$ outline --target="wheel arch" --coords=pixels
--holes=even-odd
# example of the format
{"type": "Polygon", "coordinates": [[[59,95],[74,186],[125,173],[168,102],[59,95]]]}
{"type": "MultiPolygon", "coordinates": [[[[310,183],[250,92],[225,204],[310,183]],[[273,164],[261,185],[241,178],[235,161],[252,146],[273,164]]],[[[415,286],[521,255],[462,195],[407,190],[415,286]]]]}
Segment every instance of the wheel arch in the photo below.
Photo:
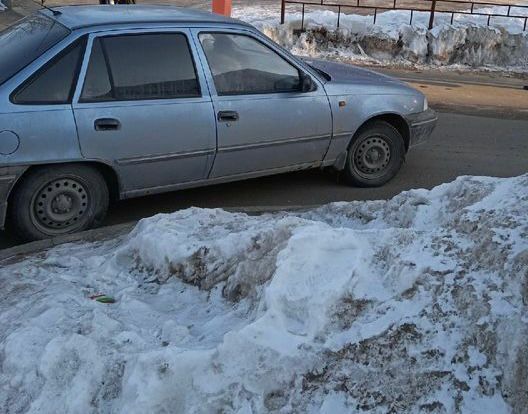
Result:
{"type": "Polygon", "coordinates": [[[108,187],[108,189],[111,200],[116,200],[120,198],[120,180],[117,172],[109,165],[99,161],[78,161],[58,163],[52,163],[34,164],[27,166],[21,174],[17,178],[14,184],[8,193],[7,200],[8,209],[13,195],[23,183],[24,177],[36,170],[47,167],[54,166],[77,165],[84,165],[95,169],[102,175],[108,187]]]}
{"type": "Polygon", "coordinates": [[[362,123],[356,131],[352,137],[347,147],[347,151],[354,141],[355,138],[366,128],[374,122],[378,121],[382,121],[386,122],[396,129],[400,134],[404,140],[405,150],[407,152],[409,148],[410,142],[410,127],[408,123],[403,116],[397,113],[387,112],[389,113],[384,113],[375,115],[369,118],[362,123]]]}

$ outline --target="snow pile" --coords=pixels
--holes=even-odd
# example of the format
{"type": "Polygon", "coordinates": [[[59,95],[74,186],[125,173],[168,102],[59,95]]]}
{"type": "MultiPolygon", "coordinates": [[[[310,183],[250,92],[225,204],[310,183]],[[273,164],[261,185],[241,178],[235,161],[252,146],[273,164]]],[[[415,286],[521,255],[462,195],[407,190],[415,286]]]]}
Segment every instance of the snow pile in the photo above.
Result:
{"type": "Polygon", "coordinates": [[[506,179],[464,177],[431,190],[410,190],[388,201],[337,203],[302,213],[249,216],[216,210],[192,209],[142,220],[129,235],[105,242],[64,245],[17,263],[6,264],[0,271],[0,412],[136,413],[383,412],[524,412],[528,402],[528,175],[506,179]],[[101,304],[88,298],[99,291],[116,297],[116,304],[101,304]]]}
{"type": "MultiPolygon", "coordinates": [[[[337,13],[331,10],[311,10],[306,12],[304,26],[307,30],[301,34],[295,30],[301,28],[301,12],[288,10],[285,25],[279,25],[279,12],[266,7],[252,6],[234,9],[234,16],[253,24],[268,36],[296,54],[314,57],[321,57],[388,65],[462,65],[474,67],[500,68],[524,72],[528,70],[528,32],[523,32],[523,19],[497,17],[491,19],[490,26],[486,25],[487,17],[481,16],[455,15],[454,23],[450,24],[451,14],[438,13],[435,17],[435,26],[430,32],[427,28],[430,12],[414,12],[413,25],[409,25],[410,11],[389,11],[378,14],[375,26],[372,15],[341,14],[339,30],[337,26],[337,13]]],[[[507,14],[507,7],[499,6],[492,8],[478,10],[483,13],[507,14]]],[[[521,15],[528,15],[528,10],[513,7],[510,14],[521,15]]]]}

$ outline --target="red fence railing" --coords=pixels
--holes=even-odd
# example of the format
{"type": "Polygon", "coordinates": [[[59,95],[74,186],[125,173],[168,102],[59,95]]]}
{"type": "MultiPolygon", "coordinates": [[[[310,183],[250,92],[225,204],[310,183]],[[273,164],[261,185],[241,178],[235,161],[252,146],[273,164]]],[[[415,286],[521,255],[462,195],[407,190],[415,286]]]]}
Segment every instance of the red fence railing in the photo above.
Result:
{"type": "Polygon", "coordinates": [[[458,14],[466,15],[487,16],[487,25],[490,25],[491,18],[509,18],[520,19],[523,25],[523,31],[527,31],[528,15],[528,5],[501,3],[480,2],[459,0],[418,0],[423,2],[426,7],[420,8],[407,5],[400,3],[404,0],[386,0],[381,4],[366,4],[365,0],[356,0],[352,3],[341,3],[333,1],[329,2],[325,0],[281,0],[281,24],[285,24],[286,4],[296,4],[302,6],[302,11],[301,30],[304,30],[305,12],[306,6],[316,6],[337,9],[337,25],[338,29],[340,25],[340,20],[343,9],[366,9],[374,12],[373,17],[375,25],[377,19],[378,11],[399,10],[410,11],[410,17],[409,24],[412,24],[415,12],[424,12],[429,13],[429,29],[433,29],[435,18],[435,13],[443,13],[451,14],[451,25],[453,22],[454,16],[458,14]],[[506,13],[487,13],[482,8],[500,6],[506,13]],[[512,13],[512,8],[527,11],[524,15],[512,13]],[[448,8],[452,5],[452,9],[448,8]]]}

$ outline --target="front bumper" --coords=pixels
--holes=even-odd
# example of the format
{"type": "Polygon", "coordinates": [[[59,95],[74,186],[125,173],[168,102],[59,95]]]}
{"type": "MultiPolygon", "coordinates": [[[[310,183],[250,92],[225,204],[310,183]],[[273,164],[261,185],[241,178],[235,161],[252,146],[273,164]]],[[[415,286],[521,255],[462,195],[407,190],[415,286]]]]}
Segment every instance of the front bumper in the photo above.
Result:
{"type": "Polygon", "coordinates": [[[419,144],[425,141],[431,134],[435,128],[437,123],[438,118],[435,111],[431,109],[427,109],[427,110],[419,113],[413,114],[406,116],[406,117],[410,130],[409,148],[419,144]]]}

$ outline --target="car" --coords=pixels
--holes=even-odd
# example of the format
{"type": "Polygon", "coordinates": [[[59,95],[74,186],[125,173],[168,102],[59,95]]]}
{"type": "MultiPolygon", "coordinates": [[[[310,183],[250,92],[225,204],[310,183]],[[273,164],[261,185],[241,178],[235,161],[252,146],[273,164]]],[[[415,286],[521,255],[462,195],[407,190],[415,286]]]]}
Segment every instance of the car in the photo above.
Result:
{"type": "Polygon", "coordinates": [[[303,60],[287,52],[248,23],[202,11],[166,6],[93,6],[48,7],[28,16],[0,34],[0,225],[6,225],[23,240],[41,239],[91,228],[102,223],[111,199],[122,199],[303,169],[332,167],[341,172],[350,185],[366,187],[383,185],[397,174],[409,149],[424,140],[433,132],[437,119],[423,94],[395,79],[353,66],[316,60],[303,60]]]}

